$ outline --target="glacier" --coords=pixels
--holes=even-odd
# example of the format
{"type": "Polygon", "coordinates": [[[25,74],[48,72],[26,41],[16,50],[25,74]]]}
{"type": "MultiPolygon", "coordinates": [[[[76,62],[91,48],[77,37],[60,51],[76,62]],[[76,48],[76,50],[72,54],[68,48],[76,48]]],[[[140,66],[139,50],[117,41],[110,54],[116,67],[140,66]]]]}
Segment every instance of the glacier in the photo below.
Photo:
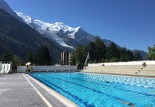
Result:
{"type": "Polygon", "coordinates": [[[68,32],[70,33],[66,36],[69,38],[75,39],[75,33],[79,31],[78,30],[81,28],[79,27],[75,28],[69,27],[71,26],[66,25],[62,22],[49,23],[41,21],[41,20],[31,18],[31,17],[20,12],[15,11],[17,15],[21,18],[22,18],[23,21],[31,27],[35,29],[45,36],[46,37],[51,40],[55,40],[58,44],[64,47],[66,47],[74,49],[75,48],[65,43],[57,34],[58,33],[61,31],[64,33],[68,33],[68,32]]]}

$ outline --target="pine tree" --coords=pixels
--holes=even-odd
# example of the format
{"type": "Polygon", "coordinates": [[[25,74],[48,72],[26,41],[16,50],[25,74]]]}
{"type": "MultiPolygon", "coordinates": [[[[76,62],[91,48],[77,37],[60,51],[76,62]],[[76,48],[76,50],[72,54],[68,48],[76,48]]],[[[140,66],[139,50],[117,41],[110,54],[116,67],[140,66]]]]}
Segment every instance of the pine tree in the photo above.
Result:
{"type": "Polygon", "coordinates": [[[120,48],[119,51],[119,61],[127,61],[127,49],[125,48],[120,48]]]}
{"type": "Polygon", "coordinates": [[[13,56],[9,51],[5,50],[3,54],[1,59],[3,60],[1,61],[12,61],[13,60],[13,56]]]}
{"type": "Polygon", "coordinates": [[[96,59],[96,57],[97,55],[95,42],[90,42],[89,45],[89,49],[90,57],[90,61],[95,61],[96,59]]]}
{"type": "Polygon", "coordinates": [[[49,51],[47,47],[45,46],[41,47],[40,47],[37,52],[36,55],[35,60],[37,65],[51,65],[51,59],[49,51]]]}
{"type": "Polygon", "coordinates": [[[125,48],[120,48],[119,51],[119,61],[131,61],[135,58],[134,57],[133,53],[129,50],[128,50],[125,48]]]}
{"type": "Polygon", "coordinates": [[[119,50],[116,46],[115,43],[114,44],[113,41],[107,49],[106,58],[110,61],[114,61],[114,62],[119,60],[119,50]]]}
{"type": "Polygon", "coordinates": [[[151,60],[155,60],[155,45],[152,47],[148,47],[148,50],[147,59],[151,60]]]}
{"type": "Polygon", "coordinates": [[[22,64],[22,60],[18,57],[20,56],[14,55],[13,58],[13,64],[15,64],[17,66],[22,64]]]}
{"type": "Polygon", "coordinates": [[[127,61],[133,61],[134,57],[133,53],[129,50],[127,50],[127,61]]]}
{"type": "Polygon", "coordinates": [[[104,60],[105,60],[106,56],[106,47],[102,39],[97,36],[94,41],[89,44],[89,48],[90,58],[91,61],[100,62],[104,60]]]}
{"type": "Polygon", "coordinates": [[[34,61],[34,57],[31,51],[30,53],[29,51],[28,56],[27,62],[29,62],[33,63],[34,61]]]}
{"type": "Polygon", "coordinates": [[[97,36],[95,40],[96,48],[96,56],[97,54],[96,58],[97,62],[100,62],[106,58],[106,47],[102,39],[97,36]]]}
{"type": "Polygon", "coordinates": [[[86,46],[78,46],[75,52],[76,63],[79,67],[83,67],[84,65],[85,60],[87,56],[88,51],[88,47],[86,46]]]}
{"type": "Polygon", "coordinates": [[[142,60],[142,57],[139,51],[136,51],[135,55],[134,56],[134,61],[142,60]]]}
{"type": "Polygon", "coordinates": [[[22,60],[18,57],[20,56],[15,55],[14,54],[13,59],[12,69],[15,73],[17,69],[17,65],[18,66],[22,64],[22,60]]]}

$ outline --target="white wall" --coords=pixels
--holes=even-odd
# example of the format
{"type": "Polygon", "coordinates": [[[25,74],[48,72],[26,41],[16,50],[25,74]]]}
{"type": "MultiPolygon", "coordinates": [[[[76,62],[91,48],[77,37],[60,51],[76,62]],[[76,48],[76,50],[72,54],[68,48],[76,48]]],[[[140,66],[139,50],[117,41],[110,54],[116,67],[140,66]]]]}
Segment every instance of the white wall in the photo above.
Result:
{"type": "MultiPolygon", "coordinates": [[[[32,66],[32,71],[54,71],[57,70],[55,71],[62,70],[77,70],[77,67],[75,66],[32,66]]],[[[26,66],[17,66],[17,72],[25,72],[26,70],[26,66]]]]}
{"type": "Polygon", "coordinates": [[[103,66],[101,65],[107,66],[120,65],[142,65],[143,62],[145,62],[147,66],[148,65],[155,65],[155,61],[130,61],[128,62],[118,62],[104,63],[94,63],[90,64],[89,62],[88,67],[99,66],[103,66]]]}
{"type": "Polygon", "coordinates": [[[17,72],[25,72],[26,70],[26,66],[17,66],[17,72]]]}

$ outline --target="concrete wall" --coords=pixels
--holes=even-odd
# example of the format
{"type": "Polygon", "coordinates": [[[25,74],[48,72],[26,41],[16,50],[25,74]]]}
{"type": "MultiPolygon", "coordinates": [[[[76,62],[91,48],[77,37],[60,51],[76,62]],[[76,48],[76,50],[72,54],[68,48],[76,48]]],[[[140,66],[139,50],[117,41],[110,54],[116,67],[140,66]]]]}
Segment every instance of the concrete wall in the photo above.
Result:
{"type": "Polygon", "coordinates": [[[26,66],[17,66],[17,72],[25,72],[26,70],[26,66]]]}
{"type": "Polygon", "coordinates": [[[90,64],[89,62],[88,67],[101,66],[103,65],[106,66],[121,65],[142,65],[143,62],[145,62],[147,66],[148,65],[155,65],[155,61],[130,61],[128,62],[118,62],[104,63],[98,63],[90,64]]]}
{"type": "MultiPolygon", "coordinates": [[[[32,71],[53,71],[66,70],[77,70],[77,67],[75,66],[32,66],[32,71]]],[[[17,66],[17,72],[25,72],[26,70],[26,66],[17,66]]]]}

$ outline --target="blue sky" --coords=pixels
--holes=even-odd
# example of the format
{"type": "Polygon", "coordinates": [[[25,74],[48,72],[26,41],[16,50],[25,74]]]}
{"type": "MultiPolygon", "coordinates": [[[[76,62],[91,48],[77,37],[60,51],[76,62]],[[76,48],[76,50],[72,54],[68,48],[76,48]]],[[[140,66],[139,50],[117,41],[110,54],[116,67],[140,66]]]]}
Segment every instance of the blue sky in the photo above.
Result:
{"type": "Polygon", "coordinates": [[[155,43],[155,0],[6,0],[6,1],[10,6],[13,10],[17,11],[22,12],[34,18],[35,19],[39,19],[43,21],[52,23],[57,22],[63,22],[68,25],[72,27],[76,27],[80,26],[85,30],[90,33],[94,35],[98,35],[102,38],[111,40],[123,47],[125,47],[129,49],[138,49],[146,51],[148,46],[153,46],[155,43]]]}

